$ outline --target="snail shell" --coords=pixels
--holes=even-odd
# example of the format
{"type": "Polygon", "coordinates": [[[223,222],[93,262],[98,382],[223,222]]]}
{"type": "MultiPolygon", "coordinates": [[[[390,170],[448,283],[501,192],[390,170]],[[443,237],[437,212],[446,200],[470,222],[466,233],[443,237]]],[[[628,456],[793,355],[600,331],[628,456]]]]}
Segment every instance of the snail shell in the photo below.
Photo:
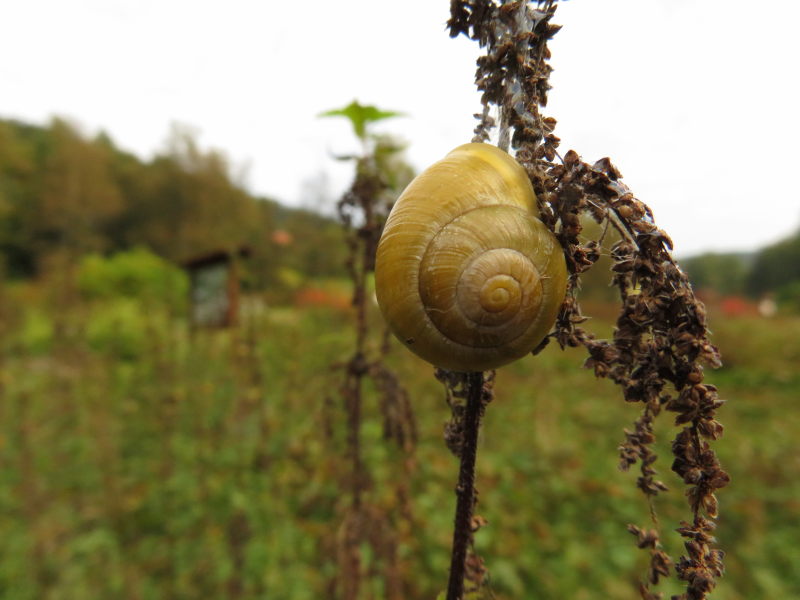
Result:
{"type": "Polygon", "coordinates": [[[388,218],[377,251],[375,275],[377,300],[390,329],[410,350],[434,365],[456,371],[481,371],[495,368],[520,358],[537,346],[551,329],[565,296],[567,274],[563,252],[552,232],[537,218],[536,197],[524,169],[508,154],[492,145],[473,143],[459,146],[412,181],[397,201],[388,218]]]}

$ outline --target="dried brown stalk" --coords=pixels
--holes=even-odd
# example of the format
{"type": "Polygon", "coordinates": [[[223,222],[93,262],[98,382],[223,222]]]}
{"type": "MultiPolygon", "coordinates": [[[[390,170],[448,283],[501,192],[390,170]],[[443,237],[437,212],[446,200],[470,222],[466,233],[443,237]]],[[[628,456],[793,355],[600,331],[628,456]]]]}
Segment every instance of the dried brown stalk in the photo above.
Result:
{"type": "Polygon", "coordinates": [[[446,600],[461,600],[465,593],[475,592],[484,588],[487,574],[482,558],[474,552],[474,534],[486,521],[474,512],[477,502],[477,492],[474,473],[477,454],[478,435],[482,418],[486,408],[493,398],[494,371],[484,372],[462,373],[436,369],[436,377],[446,385],[447,400],[452,412],[452,419],[445,427],[445,441],[447,446],[460,461],[459,477],[456,489],[457,502],[456,507],[450,569],[446,600]]]}
{"type": "Polygon", "coordinates": [[[482,93],[483,108],[475,134],[475,141],[486,141],[494,125],[492,106],[499,112],[500,145],[510,144],[534,184],[543,221],[552,229],[563,246],[570,274],[567,296],[552,336],[563,347],[584,346],[590,355],[585,364],[622,387],[625,401],[642,404],[643,410],[619,449],[623,470],[639,462],[641,472],[636,484],[647,497],[654,524],[652,530],[630,525],[638,546],[650,552],[650,565],[640,591],[645,600],[662,597],[650,588],[668,573],[672,560],[662,551],[653,498],[667,487],[656,478],[653,421],[664,409],[676,413],[675,424],[681,428],[672,444],[674,459],[672,468],[685,482],[692,517],[678,528],[688,554],[674,562],[678,578],[686,582],[686,592],[675,599],[698,600],[706,598],[723,572],[721,550],[715,548],[713,534],[717,512],[716,490],[730,482],[709,443],[722,436],[722,426],[715,418],[715,412],[722,404],[713,385],[704,384],[703,365],[719,366],[719,351],[710,343],[703,306],[695,297],[687,278],[671,256],[672,242],[655,224],[651,210],[622,183],[620,173],[606,157],[589,166],[572,149],[561,158],[558,153],[559,139],[554,135],[555,119],[541,115],[540,108],[546,106],[550,71],[548,41],[561,27],[551,23],[557,0],[525,1],[452,0],[449,25],[451,37],[462,33],[479,43],[486,53],[479,59],[475,82],[482,93]],[[613,281],[620,293],[621,309],[612,340],[598,340],[580,325],[585,321],[578,303],[579,276],[599,259],[600,240],[580,241],[582,214],[619,231],[622,240],[613,247],[613,281]]]}
{"type": "Polygon", "coordinates": [[[348,487],[351,498],[338,535],[337,552],[339,567],[337,576],[339,595],[343,600],[355,600],[359,598],[363,573],[361,550],[363,543],[369,544],[382,566],[380,576],[384,579],[388,600],[400,600],[408,595],[410,583],[402,577],[403,567],[397,551],[400,541],[396,526],[399,518],[411,521],[410,494],[406,486],[414,466],[413,455],[416,443],[416,424],[407,393],[398,378],[384,363],[388,340],[384,334],[381,350],[374,352],[370,347],[370,328],[367,280],[374,267],[376,247],[391,205],[386,199],[387,185],[370,155],[358,159],[355,180],[338,204],[337,209],[346,231],[349,252],[346,265],[353,285],[353,306],[355,310],[355,350],[347,363],[334,365],[336,369],[343,369],[345,374],[340,390],[346,415],[346,452],[350,468],[348,487]],[[379,406],[384,422],[384,436],[387,441],[392,441],[403,451],[405,458],[401,467],[405,476],[397,478],[395,496],[400,499],[398,516],[364,498],[371,484],[371,478],[364,463],[361,442],[361,431],[364,414],[363,386],[365,378],[371,378],[380,395],[379,406]]]}

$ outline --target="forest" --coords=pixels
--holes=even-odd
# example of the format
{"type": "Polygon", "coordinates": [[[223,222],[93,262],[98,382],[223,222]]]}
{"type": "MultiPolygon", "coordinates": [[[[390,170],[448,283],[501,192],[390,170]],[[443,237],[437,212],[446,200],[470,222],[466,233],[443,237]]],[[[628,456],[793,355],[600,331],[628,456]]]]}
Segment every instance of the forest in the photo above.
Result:
{"type": "Polygon", "coordinates": [[[338,226],[331,220],[308,210],[285,208],[274,200],[252,196],[235,179],[223,154],[216,150],[202,151],[189,133],[177,127],[171,132],[166,151],[147,162],[117,147],[106,134],[88,139],[66,120],[55,118],[46,127],[0,119],[0,249],[7,278],[30,279],[46,273],[49,262],[65,255],[71,264],[88,255],[109,256],[140,247],[175,265],[207,252],[248,246],[254,251],[248,284],[258,289],[281,287],[283,280],[343,275],[344,254],[338,226]],[[275,231],[285,231],[289,236],[275,236],[275,231]],[[291,239],[291,251],[285,250],[286,241],[291,239]]]}

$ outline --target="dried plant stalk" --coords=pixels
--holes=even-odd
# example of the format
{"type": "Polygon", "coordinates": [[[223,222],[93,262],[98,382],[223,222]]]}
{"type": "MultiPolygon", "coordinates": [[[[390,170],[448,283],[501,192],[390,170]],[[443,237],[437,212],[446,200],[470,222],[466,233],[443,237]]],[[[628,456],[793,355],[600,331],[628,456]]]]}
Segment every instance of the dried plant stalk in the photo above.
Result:
{"type": "Polygon", "coordinates": [[[436,377],[446,385],[448,403],[452,412],[452,419],[445,427],[445,441],[447,446],[460,461],[459,475],[456,490],[457,501],[455,515],[451,561],[446,600],[461,600],[465,593],[476,592],[484,588],[487,582],[487,570],[481,557],[476,554],[474,548],[474,535],[485,522],[483,518],[474,513],[477,502],[477,490],[475,486],[475,469],[479,429],[486,407],[493,400],[494,371],[485,372],[461,373],[437,368],[436,377]]]}
{"type": "Polygon", "coordinates": [[[661,598],[650,587],[669,574],[672,561],[661,548],[653,498],[667,487],[656,478],[653,421],[664,409],[676,413],[675,424],[682,427],[672,444],[674,459],[672,469],[685,482],[692,517],[678,528],[688,554],[674,562],[677,576],[687,584],[679,600],[701,600],[709,595],[723,571],[721,550],[714,548],[713,532],[717,515],[715,491],[730,482],[709,443],[723,434],[714,413],[722,404],[713,385],[704,384],[703,365],[719,366],[719,351],[710,343],[703,306],[695,297],[687,278],[671,256],[672,242],[655,224],[651,210],[622,183],[620,173],[606,157],[589,166],[572,149],[562,157],[558,153],[559,138],[554,135],[555,119],[541,115],[540,108],[546,106],[550,71],[548,41],[561,27],[551,23],[557,0],[524,1],[452,0],[449,25],[451,37],[464,33],[486,50],[478,60],[476,82],[484,103],[474,141],[487,141],[495,124],[491,108],[498,109],[500,146],[510,145],[527,171],[537,193],[542,220],[556,234],[564,250],[570,274],[567,296],[552,336],[562,347],[584,346],[589,354],[586,364],[599,377],[608,377],[622,388],[625,401],[642,404],[643,410],[619,449],[623,470],[639,462],[641,472],[636,484],[647,497],[654,526],[651,530],[629,525],[639,547],[650,551],[650,564],[640,590],[644,599],[661,598]],[[590,268],[600,256],[600,240],[580,241],[582,214],[619,231],[622,240],[613,247],[613,281],[620,293],[621,309],[612,341],[598,340],[580,325],[585,321],[577,301],[581,273],[590,268]]]}
{"type": "Polygon", "coordinates": [[[404,568],[397,550],[400,543],[397,520],[411,521],[410,495],[407,486],[414,466],[413,455],[416,444],[416,425],[408,395],[398,378],[383,362],[389,346],[386,334],[378,352],[371,351],[367,284],[368,276],[374,269],[376,247],[391,205],[385,197],[389,187],[383,179],[372,157],[368,154],[358,160],[355,180],[338,204],[338,213],[347,233],[348,257],[346,265],[353,285],[353,306],[355,310],[355,349],[347,363],[334,365],[335,369],[343,369],[345,374],[340,390],[346,415],[346,453],[349,464],[348,488],[351,498],[337,537],[338,581],[332,586],[343,600],[357,600],[360,596],[363,573],[361,553],[365,543],[371,547],[381,566],[380,576],[384,580],[388,600],[400,600],[408,595],[411,582],[402,576],[404,568]],[[372,378],[380,395],[379,404],[383,419],[384,438],[398,445],[405,456],[401,466],[405,475],[396,479],[395,496],[400,499],[398,515],[364,498],[371,484],[371,477],[364,463],[361,441],[363,414],[363,386],[365,378],[372,378]]]}

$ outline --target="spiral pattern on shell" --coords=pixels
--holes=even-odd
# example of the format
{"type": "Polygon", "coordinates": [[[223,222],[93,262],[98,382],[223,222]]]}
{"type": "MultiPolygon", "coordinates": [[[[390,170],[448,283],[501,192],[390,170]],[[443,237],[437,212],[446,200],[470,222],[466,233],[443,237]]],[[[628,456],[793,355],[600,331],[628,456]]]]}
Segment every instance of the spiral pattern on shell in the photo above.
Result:
{"type": "Polygon", "coordinates": [[[534,191],[524,169],[506,153],[492,145],[472,143],[459,146],[412,181],[396,203],[386,223],[376,256],[376,291],[378,302],[391,330],[410,350],[437,366],[457,371],[483,371],[517,360],[537,346],[552,327],[565,294],[567,274],[563,251],[554,236],[537,217],[534,191]]]}

